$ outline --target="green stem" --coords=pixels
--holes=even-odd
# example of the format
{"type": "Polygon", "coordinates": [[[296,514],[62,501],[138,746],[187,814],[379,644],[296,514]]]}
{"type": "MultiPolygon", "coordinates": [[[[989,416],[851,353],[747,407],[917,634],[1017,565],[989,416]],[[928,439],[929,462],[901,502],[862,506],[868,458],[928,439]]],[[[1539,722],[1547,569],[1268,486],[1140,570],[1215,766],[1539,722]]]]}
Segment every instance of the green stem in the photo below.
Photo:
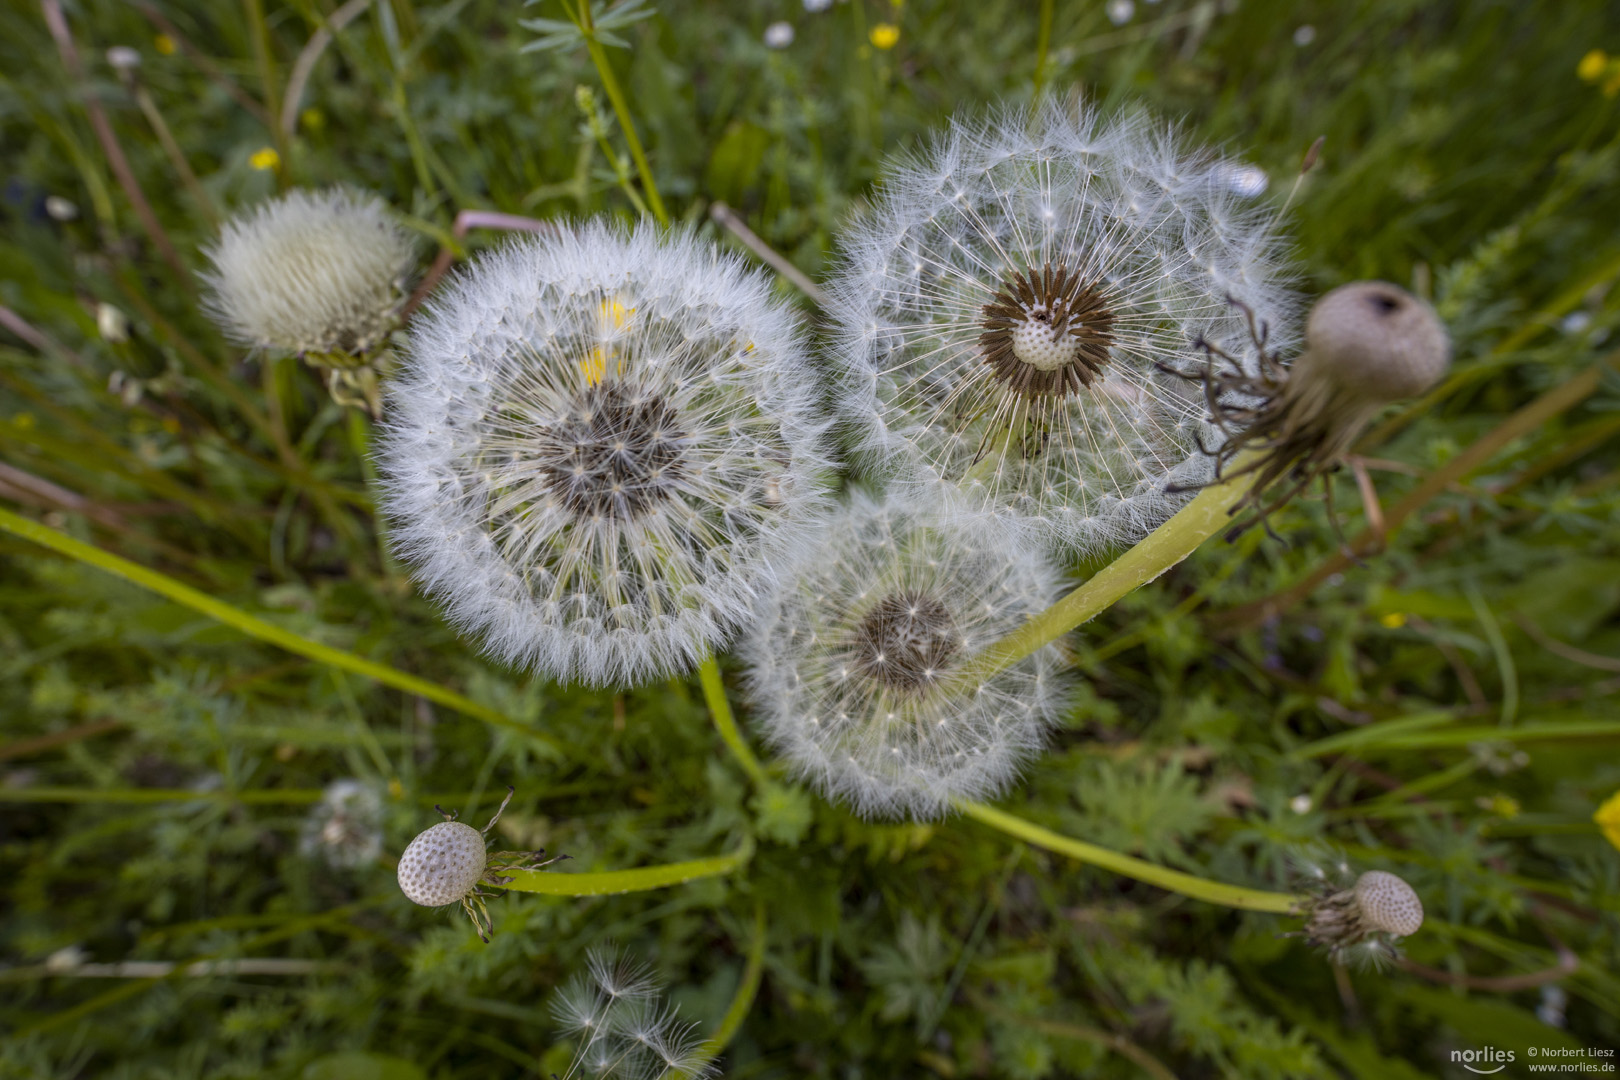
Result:
{"type": "Polygon", "coordinates": [[[1033,80],[1034,96],[1039,99],[1045,80],[1049,52],[1054,10],[1054,0],[1041,0],[1039,13],[1037,49],[1037,57],[1033,80]]]}
{"type": "Polygon", "coordinates": [[[1282,914],[1292,913],[1304,897],[1213,882],[1193,875],[1169,869],[1061,835],[1013,815],[983,804],[962,802],[956,805],[965,815],[1034,845],[1187,897],[1237,909],[1282,914]]]}
{"type": "Polygon", "coordinates": [[[699,667],[699,675],[705,699],[715,726],[723,740],[753,781],[763,787],[769,783],[769,777],[762,765],[743,739],[737,727],[727,698],[717,662],[711,652],[699,667]]]}
{"type": "Polygon", "coordinates": [[[704,1043],[700,1052],[706,1061],[713,1061],[729,1045],[749,1013],[757,994],[762,979],[766,936],[766,920],[763,902],[756,898],[754,918],[754,932],[744,970],[736,993],[713,1036],[704,1043]]]}
{"type": "Polygon", "coordinates": [[[510,891],[556,896],[579,897],[606,895],[653,890],[697,879],[725,874],[746,864],[755,852],[752,839],[747,837],[735,852],[710,858],[620,871],[575,874],[517,870],[508,872],[514,880],[500,887],[510,891]]]}
{"type": "Polygon", "coordinates": [[[0,509],[0,530],[6,531],[114,575],[206,615],[248,635],[320,663],[351,672],[435,702],[491,724],[511,728],[545,741],[534,729],[447,688],[396,669],[311,640],[250,615],[233,606],[163,575],[12,512],[0,509]]]}
{"type": "Polygon", "coordinates": [[[641,178],[648,204],[659,223],[666,227],[671,224],[635,128],[626,99],[613,72],[606,54],[596,37],[589,0],[578,0],[578,12],[576,20],[584,36],[588,51],[610,100],[641,178]]]}
{"type": "Polygon", "coordinates": [[[1133,590],[1152,581],[1189,556],[1205,540],[1230,524],[1232,513],[1250,489],[1259,472],[1243,472],[1254,458],[1242,453],[1227,468],[1229,479],[1206,488],[1168,521],[1061,600],[979,654],[962,668],[958,678],[967,681],[983,680],[1007,668],[1099,614],[1133,590]]]}

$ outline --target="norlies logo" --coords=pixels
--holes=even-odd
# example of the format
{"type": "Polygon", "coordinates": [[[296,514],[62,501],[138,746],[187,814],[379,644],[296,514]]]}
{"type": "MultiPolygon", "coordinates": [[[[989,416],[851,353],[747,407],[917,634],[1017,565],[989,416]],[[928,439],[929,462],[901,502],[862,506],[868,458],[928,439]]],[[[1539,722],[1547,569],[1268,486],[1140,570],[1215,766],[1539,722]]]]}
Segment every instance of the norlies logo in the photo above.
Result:
{"type": "Polygon", "coordinates": [[[1515,1053],[1511,1051],[1504,1051],[1491,1047],[1481,1049],[1459,1050],[1451,1050],[1451,1060],[1472,1072],[1482,1075],[1490,1075],[1502,1072],[1508,1063],[1515,1061],[1515,1053]]]}

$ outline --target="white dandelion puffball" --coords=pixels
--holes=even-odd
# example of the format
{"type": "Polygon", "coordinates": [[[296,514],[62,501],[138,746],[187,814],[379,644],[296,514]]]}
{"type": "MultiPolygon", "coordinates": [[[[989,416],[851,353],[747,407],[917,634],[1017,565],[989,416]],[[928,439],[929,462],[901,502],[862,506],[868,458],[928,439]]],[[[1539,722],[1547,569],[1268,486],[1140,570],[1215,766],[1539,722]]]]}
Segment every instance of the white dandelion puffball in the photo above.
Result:
{"type": "Polygon", "coordinates": [[[783,584],[764,604],[759,625],[738,647],[747,665],[757,720],[770,744],[802,776],[867,817],[930,819],[948,813],[954,800],[992,797],[1011,781],[1023,763],[1038,752],[1062,697],[1061,656],[1051,644],[999,673],[969,682],[954,679],[962,663],[1051,604],[1060,589],[1060,574],[1044,552],[1001,518],[957,505],[937,488],[931,498],[915,493],[878,498],[858,492],[809,539],[783,573],[783,584]]]}
{"type": "Polygon", "coordinates": [[[382,801],[376,789],[357,780],[343,779],[331,783],[325,789],[323,796],[306,817],[300,838],[300,852],[309,857],[320,859],[332,867],[350,869],[367,865],[375,861],[382,849],[382,801]]]}
{"type": "Polygon", "coordinates": [[[844,375],[840,410],[867,462],[902,479],[940,477],[1035,528],[1044,537],[1085,553],[1135,539],[1164,521],[1186,498],[1179,492],[1213,477],[1211,451],[1219,446],[1218,430],[1207,421],[1202,387],[1159,368],[1201,372],[1205,362],[1197,341],[1240,342],[1249,336],[1242,304],[1271,330],[1271,345],[1286,337],[1295,302],[1274,280],[1277,244],[1268,214],[1234,192],[1220,158],[1187,154],[1171,132],[1136,116],[1103,120],[1085,107],[1048,103],[1032,111],[1007,109],[980,122],[959,119],[918,154],[892,163],[876,202],[842,236],[842,264],[831,290],[837,337],[833,353],[844,375]]]}
{"type": "Polygon", "coordinates": [[[484,836],[478,829],[457,821],[444,821],[432,826],[413,839],[400,858],[397,874],[398,883],[408,899],[419,905],[437,907],[459,902],[472,893],[487,869],[487,854],[484,836]]]}
{"type": "Polygon", "coordinates": [[[744,623],[772,572],[774,551],[822,507],[824,420],[796,318],[772,296],[770,280],[682,232],[663,237],[645,225],[628,234],[598,222],[487,254],[414,321],[408,352],[390,391],[390,418],[380,456],[394,541],[457,626],[482,638],[487,652],[513,663],[597,685],[635,683],[688,670],[744,623]]]}
{"type": "Polygon", "coordinates": [[[416,259],[416,239],[396,223],[382,199],[370,194],[337,188],[320,191],[294,190],[227,221],[217,242],[205,252],[213,270],[203,275],[210,289],[206,308],[230,338],[245,346],[313,355],[334,364],[339,356],[364,354],[384,341],[395,324],[416,259]]]}

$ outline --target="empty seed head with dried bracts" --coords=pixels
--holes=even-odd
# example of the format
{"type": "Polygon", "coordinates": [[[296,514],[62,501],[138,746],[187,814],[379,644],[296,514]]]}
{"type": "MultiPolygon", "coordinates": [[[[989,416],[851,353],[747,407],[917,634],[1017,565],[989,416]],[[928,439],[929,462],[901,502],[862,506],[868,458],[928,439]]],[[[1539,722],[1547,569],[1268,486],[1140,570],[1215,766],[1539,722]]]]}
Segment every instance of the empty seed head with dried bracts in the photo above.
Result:
{"type": "Polygon", "coordinates": [[[407,898],[420,906],[439,907],[460,903],[483,941],[488,942],[492,927],[480,885],[502,886],[511,882],[510,872],[536,870],[568,856],[543,859],[544,852],[487,852],[486,838],[515,793],[511,787],[493,817],[481,831],[456,820],[456,814],[438,810],[445,819],[415,837],[400,857],[396,877],[407,898]]]}
{"type": "Polygon", "coordinates": [[[769,585],[774,550],[822,507],[824,419],[797,320],[772,294],[771,281],[683,232],[663,236],[647,225],[630,232],[596,222],[485,255],[413,323],[411,344],[390,391],[390,419],[380,457],[395,542],[457,626],[480,637],[489,653],[565,680],[626,685],[689,670],[749,619],[755,596],[769,585]]]}
{"type": "Polygon", "coordinates": [[[1312,944],[1326,949],[1334,961],[1381,962],[1393,955],[1393,942],[1418,932],[1424,920],[1423,904],[1408,882],[1393,874],[1375,870],[1363,873],[1347,888],[1334,887],[1325,876],[1315,883],[1300,911],[1306,922],[1301,934],[1312,944]]]}
{"type": "Polygon", "coordinates": [[[1194,341],[1241,328],[1241,318],[1226,298],[1236,296],[1284,332],[1293,310],[1290,294],[1280,286],[1276,236],[1270,216],[1234,194],[1217,157],[1183,147],[1172,132],[1138,117],[1103,118],[1088,108],[1051,102],[1030,110],[1007,109],[981,120],[959,119],[915,156],[890,163],[875,206],[845,229],[840,270],[830,290],[837,337],[832,353],[842,372],[840,410],[870,464],[909,479],[936,475],[1031,525],[1044,536],[1084,552],[1135,539],[1162,522],[1213,469],[1198,447],[1216,438],[1196,389],[1158,366],[1195,362],[1194,341]]]}
{"type": "Polygon", "coordinates": [[[1001,518],[913,493],[878,498],[858,491],[785,566],[781,586],[765,600],[760,624],[740,645],[762,734],[798,774],[868,817],[931,819],[949,812],[954,800],[992,797],[1014,779],[1022,764],[1039,751],[1061,701],[1064,683],[1057,646],[1049,646],[989,678],[957,678],[968,658],[1048,606],[1060,587],[1060,574],[1038,546],[1001,518]]]}
{"type": "Polygon", "coordinates": [[[1430,306],[1402,288],[1382,281],[1360,281],[1341,286],[1325,294],[1312,308],[1306,324],[1304,351],[1286,368],[1267,340],[1266,324],[1250,310],[1237,305],[1249,318],[1247,339],[1260,359],[1258,371],[1249,371],[1225,345],[1206,339],[1207,364],[1187,376],[1205,385],[1207,406],[1225,436],[1217,455],[1223,466],[1245,449],[1259,451],[1259,457],[1241,471],[1259,473],[1239,508],[1260,507],[1260,519],[1336,465],[1373,417],[1389,403],[1420,394],[1440,380],[1450,363],[1450,343],[1444,327],[1430,306]]]}

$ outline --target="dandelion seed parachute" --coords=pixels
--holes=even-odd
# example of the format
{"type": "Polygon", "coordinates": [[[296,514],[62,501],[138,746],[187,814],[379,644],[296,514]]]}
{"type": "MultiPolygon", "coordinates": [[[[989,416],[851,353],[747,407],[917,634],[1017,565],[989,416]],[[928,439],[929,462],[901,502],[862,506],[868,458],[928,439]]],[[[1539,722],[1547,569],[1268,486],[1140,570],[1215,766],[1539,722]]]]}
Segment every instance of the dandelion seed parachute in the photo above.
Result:
{"type": "Polygon", "coordinates": [[[648,225],[626,233],[598,222],[492,252],[456,280],[413,325],[410,347],[390,393],[391,410],[380,457],[394,541],[458,627],[481,638],[487,653],[555,676],[599,685],[636,683],[690,669],[748,619],[757,595],[768,587],[778,547],[823,506],[818,479],[829,463],[820,449],[826,426],[796,319],[772,294],[769,279],[681,233],[662,237],[648,225]]]}
{"type": "Polygon", "coordinates": [[[588,955],[586,972],[575,975],[560,990],[552,1010],[565,1032],[580,1038],[567,1076],[616,1077],[631,1080],[691,1080],[717,1074],[704,1052],[694,1024],[679,1020],[676,1010],[662,1002],[660,985],[651,969],[610,949],[597,948],[588,955]]]}
{"type": "Polygon", "coordinates": [[[378,347],[393,329],[417,255],[414,237],[395,222],[381,198],[340,187],[321,191],[294,190],[227,221],[217,242],[205,252],[213,268],[203,276],[211,291],[206,303],[210,313],[232,339],[245,346],[296,353],[328,365],[341,365],[378,347]]]}
{"type": "Polygon", "coordinates": [[[1039,751],[1062,698],[1061,658],[1052,644],[996,675],[972,682],[954,680],[961,663],[1048,606],[1061,588],[1060,574],[1034,542],[1002,519],[917,493],[876,497],[856,491],[846,506],[831,515],[784,569],[781,587],[764,602],[758,628],[741,643],[755,715],[765,737],[802,777],[869,817],[931,819],[949,812],[954,800],[993,797],[1013,779],[1023,763],[1039,751]]]}
{"type": "Polygon", "coordinates": [[[1185,150],[1172,133],[1136,116],[1104,120],[1087,108],[1049,102],[1032,110],[1006,109],[981,122],[960,118],[918,154],[892,163],[875,205],[843,234],[841,267],[830,291],[838,335],[832,353],[842,372],[840,409],[867,463],[912,484],[938,478],[1027,523],[1044,537],[1083,552],[1135,539],[1164,521],[1184,501],[1180,491],[1210,480],[1219,431],[1206,421],[1200,392],[1158,366],[1187,367],[1202,360],[1193,343],[1204,337],[1233,337],[1244,324],[1232,298],[1249,306],[1285,341],[1294,303],[1279,281],[1278,244],[1269,216],[1232,191],[1221,159],[1185,150]]]}

